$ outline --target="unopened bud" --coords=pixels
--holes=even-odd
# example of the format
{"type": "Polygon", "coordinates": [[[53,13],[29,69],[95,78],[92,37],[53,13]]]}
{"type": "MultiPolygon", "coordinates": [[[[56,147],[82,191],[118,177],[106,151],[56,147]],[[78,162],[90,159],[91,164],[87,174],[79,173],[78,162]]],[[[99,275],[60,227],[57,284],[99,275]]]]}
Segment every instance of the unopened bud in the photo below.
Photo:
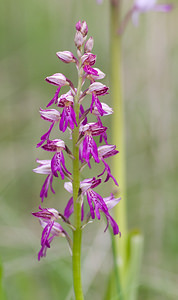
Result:
{"type": "Polygon", "coordinates": [[[82,33],[79,31],[77,31],[74,39],[75,44],[77,48],[79,48],[83,45],[84,41],[84,39],[82,33]]]}
{"type": "Polygon", "coordinates": [[[94,44],[93,36],[92,38],[91,36],[85,44],[84,51],[87,52],[91,52],[94,44]]]}
{"type": "Polygon", "coordinates": [[[79,33],[80,31],[84,37],[87,35],[88,31],[88,27],[86,21],[81,22],[80,19],[76,24],[76,29],[79,33]]]}
{"type": "Polygon", "coordinates": [[[73,54],[72,52],[68,51],[64,51],[60,52],[57,52],[56,54],[60,60],[61,60],[66,63],[75,62],[76,60],[76,59],[73,54]]]}

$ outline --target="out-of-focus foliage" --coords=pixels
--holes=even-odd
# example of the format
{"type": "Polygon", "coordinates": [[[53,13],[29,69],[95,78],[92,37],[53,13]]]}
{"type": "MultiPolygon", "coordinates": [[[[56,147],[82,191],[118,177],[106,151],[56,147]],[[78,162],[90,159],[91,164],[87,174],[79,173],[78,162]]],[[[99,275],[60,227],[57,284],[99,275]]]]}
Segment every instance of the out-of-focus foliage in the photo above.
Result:
{"type": "MultiPolygon", "coordinates": [[[[62,64],[55,55],[55,51],[74,50],[73,39],[75,23],[80,19],[85,19],[95,40],[94,53],[99,54],[96,66],[107,74],[109,73],[109,8],[108,1],[104,1],[103,5],[97,6],[94,0],[77,1],[71,0],[62,1],[52,0],[22,1],[2,0],[0,6],[0,35],[1,39],[0,58],[0,120],[1,132],[0,163],[1,167],[0,182],[0,238],[0,255],[4,269],[3,285],[6,289],[7,299],[19,300],[26,299],[62,299],[70,300],[72,296],[71,260],[66,243],[61,239],[55,241],[47,254],[47,258],[37,263],[37,252],[40,246],[41,227],[31,215],[31,211],[36,211],[40,203],[39,192],[44,179],[43,175],[33,174],[31,170],[36,167],[35,158],[48,159],[44,151],[34,148],[40,137],[48,129],[48,124],[39,117],[39,107],[43,108],[53,96],[55,89],[44,81],[45,77],[59,71],[75,81],[75,67],[62,64]]],[[[152,13],[141,16],[139,28],[134,28],[130,22],[123,38],[123,79],[125,95],[125,110],[127,157],[127,176],[128,192],[127,199],[129,228],[139,228],[145,236],[145,246],[139,293],[139,299],[166,300],[177,299],[178,295],[176,270],[178,245],[176,229],[178,225],[177,213],[178,177],[177,127],[178,89],[177,81],[178,59],[178,46],[177,29],[178,12],[176,8],[169,14],[160,14],[152,13]]],[[[86,299],[102,299],[109,271],[112,266],[109,237],[98,224],[93,223],[84,230],[83,249],[83,277],[86,299]]],[[[56,195],[50,195],[43,205],[63,210],[69,195],[63,189],[61,181],[57,179],[54,184],[56,195]]],[[[125,12],[131,1],[127,0],[123,3],[125,12]]],[[[109,76],[102,82],[108,84],[109,76]]],[[[112,106],[108,95],[108,103],[112,106]]]]}

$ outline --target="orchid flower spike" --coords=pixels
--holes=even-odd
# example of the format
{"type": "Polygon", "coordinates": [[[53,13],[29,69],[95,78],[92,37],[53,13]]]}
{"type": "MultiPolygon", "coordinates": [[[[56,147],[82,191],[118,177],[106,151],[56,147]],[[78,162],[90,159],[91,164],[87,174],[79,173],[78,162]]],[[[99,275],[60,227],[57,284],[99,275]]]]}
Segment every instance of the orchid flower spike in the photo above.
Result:
{"type": "Polygon", "coordinates": [[[65,222],[69,229],[73,230],[74,236],[77,228],[83,230],[86,224],[90,223],[92,219],[100,220],[102,215],[106,218],[106,225],[105,232],[109,225],[113,228],[113,235],[120,234],[118,225],[112,217],[109,210],[118,203],[120,199],[115,199],[112,193],[107,199],[94,190],[99,184],[104,184],[111,178],[117,186],[118,184],[112,173],[112,171],[106,159],[118,154],[115,145],[109,145],[107,139],[107,127],[102,124],[101,117],[112,115],[113,111],[109,105],[100,101],[100,97],[107,95],[109,89],[104,83],[98,82],[106,76],[99,68],[95,67],[97,56],[92,52],[94,44],[93,37],[87,37],[88,31],[88,27],[86,21],[78,21],[76,25],[76,33],[74,38],[74,42],[76,46],[76,56],[70,51],[58,51],[56,54],[60,62],[68,64],[72,63],[76,66],[78,83],[77,88],[63,73],[55,73],[45,79],[48,83],[57,87],[54,97],[48,103],[46,109],[40,108],[40,114],[41,118],[50,124],[49,129],[41,137],[40,141],[37,146],[44,150],[45,154],[51,156],[50,159],[42,160],[37,160],[38,165],[33,171],[47,176],[42,186],[40,194],[41,202],[50,195],[49,188],[54,195],[55,192],[52,185],[53,180],[64,180],[64,186],[71,195],[64,210],[64,215],[53,208],[45,208],[39,207],[39,211],[32,214],[39,220],[42,227],[41,246],[38,256],[39,260],[46,255],[47,249],[51,247],[51,244],[55,237],[61,236],[66,238],[70,248],[73,252],[75,248],[68,233],[64,230],[59,221],[65,222]],[[91,178],[79,179],[84,166],[91,168],[94,163],[102,165],[102,174],[93,174],[91,178]],[[67,128],[69,130],[73,148],[71,151],[67,145],[67,141],[62,140],[66,137],[67,128]],[[67,90],[64,94],[59,94],[64,86],[67,90]],[[53,133],[54,127],[57,131],[56,137],[50,138],[56,133],[53,133]],[[67,160],[69,156],[72,161],[72,166],[67,160]],[[74,217],[71,222],[69,218],[74,213],[74,217]],[[104,183],[102,177],[103,173],[105,177],[104,183]],[[79,207],[76,212],[76,202],[79,207]],[[65,183],[66,178],[71,181],[65,183]],[[47,108],[52,105],[56,108],[47,108]],[[80,223],[76,224],[77,219],[80,223]]]}

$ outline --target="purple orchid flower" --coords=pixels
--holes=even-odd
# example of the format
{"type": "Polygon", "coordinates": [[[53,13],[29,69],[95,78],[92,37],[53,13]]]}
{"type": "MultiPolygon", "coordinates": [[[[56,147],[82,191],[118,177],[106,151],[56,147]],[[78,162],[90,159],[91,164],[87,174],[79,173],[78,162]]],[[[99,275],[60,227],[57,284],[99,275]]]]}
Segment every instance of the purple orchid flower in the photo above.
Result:
{"type": "Polygon", "coordinates": [[[120,198],[114,200],[113,194],[111,194],[111,196],[106,198],[102,198],[99,194],[94,191],[93,192],[93,188],[99,184],[97,180],[94,178],[90,178],[92,179],[87,179],[81,182],[81,190],[85,193],[86,193],[92,219],[94,219],[96,213],[96,217],[100,220],[100,211],[103,212],[107,220],[107,225],[105,229],[105,231],[106,231],[110,223],[113,229],[113,231],[114,235],[118,234],[121,235],[119,228],[117,224],[110,214],[108,210],[114,207],[120,200],[120,198]]]}
{"type": "Polygon", "coordinates": [[[48,104],[47,107],[51,106],[54,102],[56,105],[58,97],[61,87],[66,85],[70,85],[70,81],[62,74],[60,73],[56,73],[53,75],[48,77],[47,76],[45,80],[49,83],[53,85],[58,86],[58,87],[53,98],[52,99],[48,104]]]}
{"type": "Polygon", "coordinates": [[[109,179],[110,178],[112,178],[115,184],[118,186],[118,184],[116,180],[112,174],[109,166],[104,159],[115,155],[120,152],[114,149],[117,147],[114,145],[103,145],[98,147],[98,154],[99,158],[103,163],[105,167],[102,173],[98,175],[98,177],[102,176],[105,172],[107,172],[107,176],[105,180],[106,183],[109,179]]]}
{"type": "Polygon", "coordinates": [[[42,174],[46,174],[48,175],[43,185],[40,194],[41,200],[43,203],[44,198],[47,198],[48,194],[49,185],[50,187],[52,192],[55,193],[55,192],[52,186],[53,178],[53,174],[51,168],[51,160],[36,160],[38,164],[40,165],[36,168],[32,170],[36,173],[42,174]]]}
{"type": "Polygon", "coordinates": [[[102,117],[104,115],[104,111],[100,102],[98,96],[104,95],[108,93],[108,87],[103,84],[99,82],[93,82],[89,87],[87,91],[86,90],[86,94],[92,94],[92,99],[90,109],[92,114],[93,107],[95,102],[96,108],[97,106],[98,111],[102,117]]]}
{"type": "Polygon", "coordinates": [[[90,161],[90,156],[91,154],[94,158],[95,162],[99,163],[99,160],[97,146],[93,138],[93,136],[95,136],[103,134],[107,129],[107,127],[102,126],[97,123],[89,123],[83,126],[81,124],[80,128],[80,132],[84,137],[84,139],[80,147],[81,159],[82,163],[83,161],[83,159],[87,162],[89,167],[91,168],[90,161]]]}
{"type": "Polygon", "coordinates": [[[57,170],[60,173],[62,180],[66,177],[64,176],[68,174],[72,175],[71,174],[67,169],[65,165],[65,162],[62,150],[66,150],[65,142],[59,139],[56,139],[51,141],[50,140],[46,143],[48,144],[43,145],[42,148],[47,151],[56,152],[51,161],[51,166],[52,174],[57,177],[58,177],[57,170]]]}
{"type": "MultiPolygon", "coordinates": [[[[80,185],[82,196],[82,203],[81,220],[83,221],[84,217],[83,202],[83,196],[85,195],[87,196],[87,200],[90,208],[90,214],[93,220],[94,218],[95,220],[95,213],[97,218],[99,221],[101,217],[99,212],[103,212],[105,216],[107,221],[107,225],[105,229],[105,231],[106,231],[110,223],[113,229],[113,231],[114,235],[119,234],[120,234],[119,228],[117,224],[108,211],[114,207],[120,200],[120,198],[114,198],[113,194],[112,193],[109,197],[103,198],[97,193],[92,190],[101,183],[101,179],[97,179],[93,178],[86,179],[81,182],[80,185]]],[[[73,198],[71,197],[68,202],[65,208],[64,213],[65,218],[69,218],[73,212],[73,198]]],[[[65,189],[72,194],[73,192],[72,183],[67,181],[64,185],[65,189]]]]}
{"type": "Polygon", "coordinates": [[[54,237],[59,236],[66,237],[68,234],[66,232],[59,223],[55,222],[55,221],[59,219],[59,215],[58,211],[52,208],[46,208],[42,209],[40,205],[39,209],[41,210],[39,212],[33,213],[32,214],[39,219],[40,223],[43,228],[43,230],[41,240],[41,248],[38,254],[38,259],[39,261],[42,257],[46,256],[46,252],[49,247],[50,249],[50,245],[54,237]]]}
{"type": "Polygon", "coordinates": [[[59,112],[55,109],[48,109],[44,110],[40,108],[40,110],[41,118],[52,123],[49,129],[45,134],[41,136],[41,141],[37,144],[37,148],[41,146],[46,140],[49,140],[49,137],[53,127],[54,127],[55,123],[59,122],[61,118],[61,116],[60,112],[59,112]]]}
{"type": "Polygon", "coordinates": [[[70,91],[65,94],[61,95],[61,96],[58,100],[58,105],[59,107],[63,107],[63,111],[61,115],[60,123],[60,127],[59,127],[62,132],[66,132],[65,131],[69,125],[69,128],[73,130],[74,128],[74,124],[77,126],[76,118],[73,106],[74,100],[74,99],[73,95],[71,91],[70,91]]]}

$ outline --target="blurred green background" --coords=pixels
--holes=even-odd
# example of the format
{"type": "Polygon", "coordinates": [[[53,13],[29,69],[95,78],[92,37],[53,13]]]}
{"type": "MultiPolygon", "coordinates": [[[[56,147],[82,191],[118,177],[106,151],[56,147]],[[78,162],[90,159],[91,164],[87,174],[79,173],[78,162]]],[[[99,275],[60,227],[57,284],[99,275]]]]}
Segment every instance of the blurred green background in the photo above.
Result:
{"type": "MultiPolygon", "coordinates": [[[[41,229],[36,219],[31,216],[31,212],[37,210],[40,203],[39,193],[45,176],[32,173],[32,168],[37,167],[35,159],[49,159],[49,155],[35,147],[41,135],[47,131],[49,124],[40,119],[38,111],[40,107],[44,108],[53,96],[55,88],[45,82],[44,78],[57,72],[63,73],[76,83],[75,65],[66,65],[59,61],[55,55],[57,51],[68,50],[75,51],[73,40],[75,32],[74,25],[79,19],[88,21],[89,34],[94,37],[95,43],[93,52],[98,55],[96,66],[108,74],[102,83],[109,84],[109,1],[105,0],[102,6],[96,5],[95,0],[50,0],[37,0],[25,1],[0,0],[0,101],[1,115],[0,120],[1,132],[0,163],[1,169],[0,182],[0,260],[3,266],[3,288],[5,292],[5,299],[18,300],[39,299],[68,300],[72,299],[72,286],[71,259],[66,242],[62,239],[56,239],[47,254],[47,258],[37,262],[37,253],[40,248],[41,229]]],[[[139,300],[146,299],[159,300],[178,299],[178,257],[177,218],[178,208],[177,204],[178,190],[177,111],[178,83],[177,79],[178,61],[178,38],[177,34],[178,12],[176,8],[169,14],[151,13],[140,17],[140,24],[137,29],[130,23],[123,38],[123,76],[125,108],[127,159],[127,200],[129,229],[138,228],[143,232],[145,241],[143,262],[141,272],[139,290],[139,300]]],[[[108,275],[112,265],[109,233],[103,233],[104,226],[103,222],[94,222],[84,230],[83,247],[83,280],[86,299],[103,300],[108,275]]],[[[53,197],[51,191],[43,206],[52,207],[62,211],[69,196],[64,190],[60,180],[53,183],[57,194],[53,197]]],[[[123,14],[133,1],[124,0],[123,14]]],[[[111,117],[107,117],[104,121],[108,126],[111,121],[111,117]]],[[[112,106],[108,95],[104,100],[112,106]]]]}

